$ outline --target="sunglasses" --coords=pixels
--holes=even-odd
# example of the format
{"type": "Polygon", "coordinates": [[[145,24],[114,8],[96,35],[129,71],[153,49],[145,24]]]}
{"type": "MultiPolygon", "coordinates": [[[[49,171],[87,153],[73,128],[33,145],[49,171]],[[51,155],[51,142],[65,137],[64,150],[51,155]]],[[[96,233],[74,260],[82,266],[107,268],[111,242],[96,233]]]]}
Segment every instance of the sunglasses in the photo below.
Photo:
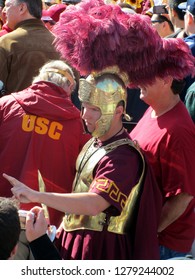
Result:
{"type": "Polygon", "coordinates": [[[164,20],[151,20],[152,23],[160,23],[164,22],[164,20]]]}

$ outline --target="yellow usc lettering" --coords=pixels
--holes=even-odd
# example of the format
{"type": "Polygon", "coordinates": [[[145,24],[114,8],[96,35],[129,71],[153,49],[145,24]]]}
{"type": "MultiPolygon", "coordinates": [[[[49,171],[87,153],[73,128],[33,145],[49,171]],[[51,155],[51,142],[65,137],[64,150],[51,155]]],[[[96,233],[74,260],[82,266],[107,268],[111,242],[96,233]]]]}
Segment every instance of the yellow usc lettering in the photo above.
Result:
{"type": "Polygon", "coordinates": [[[51,122],[51,124],[49,128],[48,133],[49,137],[51,137],[53,139],[57,140],[59,139],[61,135],[59,131],[58,133],[57,130],[60,131],[62,131],[63,127],[63,125],[57,122],[51,122]]]}
{"type": "Polygon", "coordinates": [[[49,137],[55,140],[59,140],[61,135],[61,131],[63,130],[63,125],[58,122],[54,121],[51,121],[45,118],[32,115],[23,115],[22,126],[22,130],[27,132],[31,132],[34,131],[38,134],[43,135],[47,134],[49,137]]]}
{"type": "Polygon", "coordinates": [[[34,128],[35,132],[39,133],[37,134],[41,134],[43,135],[47,133],[48,129],[49,120],[45,118],[39,117],[37,117],[36,122],[36,124],[34,128]]]}

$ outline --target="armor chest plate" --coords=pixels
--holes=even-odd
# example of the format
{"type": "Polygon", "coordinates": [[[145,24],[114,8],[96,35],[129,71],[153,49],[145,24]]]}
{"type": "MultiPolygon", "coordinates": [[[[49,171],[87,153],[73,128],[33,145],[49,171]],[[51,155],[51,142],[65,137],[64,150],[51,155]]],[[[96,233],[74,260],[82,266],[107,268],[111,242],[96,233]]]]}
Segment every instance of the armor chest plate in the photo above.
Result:
{"type": "MultiPolygon", "coordinates": [[[[105,225],[108,231],[120,234],[125,234],[126,223],[129,219],[129,215],[133,210],[138,197],[142,179],[145,167],[143,165],[143,171],[138,184],[134,186],[128,198],[125,206],[120,215],[115,217],[107,217],[105,213],[103,212],[95,216],[80,215],[70,214],[66,213],[64,220],[64,227],[65,231],[72,231],[82,229],[86,229],[98,231],[102,231],[105,225]]],[[[143,157],[137,149],[132,141],[128,138],[124,138],[111,143],[105,146],[100,147],[93,144],[95,144],[94,138],[87,142],[79,156],[77,160],[76,167],[77,171],[73,185],[73,192],[88,192],[91,184],[93,180],[93,171],[96,165],[105,155],[119,146],[127,144],[134,148],[138,151],[143,161],[143,157]]]]}

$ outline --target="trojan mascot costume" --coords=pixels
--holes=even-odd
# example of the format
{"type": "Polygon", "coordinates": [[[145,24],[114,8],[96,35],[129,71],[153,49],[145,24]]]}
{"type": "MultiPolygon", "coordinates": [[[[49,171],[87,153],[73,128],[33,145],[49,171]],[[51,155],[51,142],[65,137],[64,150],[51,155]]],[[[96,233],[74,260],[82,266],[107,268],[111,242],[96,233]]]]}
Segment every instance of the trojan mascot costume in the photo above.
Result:
{"type": "MultiPolygon", "coordinates": [[[[74,192],[87,192],[93,179],[93,168],[102,157],[119,145],[130,145],[140,153],[140,160],[143,164],[143,172],[138,184],[131,193],[120,216],[109,218],[108,231],[120,234],[129,234],[133,240],[134,247],[132,255],[132,259],[147,259],[150,251],[150,258],[158,259],[158,252],[157,229],[161,207],[161,198],[153,176],[143,156],[134,143],[126,140],[112,143],[96,153],[95,139],[102,136],[109,130],[114,112],[118,103],[122,101],[126,106],[126,87],[133,87],[152,84],[157,76],[163,78],[170,75],[178,81],[189,75],[195,75],[195,61],[188,47],[182,39],[162,39],[152,27],[149,17],[137,14],[132,15],[124,13],[118,5],[105,4],[102,0],[87,0],[73,6],[68,6],[65,12],[61,14],[60,21],[55,25],[54,32],[56,36],[55,44],[62,57],[78,70],[81,76],[79,88],[79,97],[82,102],[87,102],[100,108],[102,115],[96,123],[96,128],[92,134],[93,138],[86,144],[77,161],[77,172],[73,188],[74,192]]],[[[93,217],[81,215],[66,214],[63,224],[65,231],[73,231],[83,229],[101,231],[105,220],[105,212],[93,217]]],[[[130,119],[124,108],[124,117],[126,121],[130,119]]]]}

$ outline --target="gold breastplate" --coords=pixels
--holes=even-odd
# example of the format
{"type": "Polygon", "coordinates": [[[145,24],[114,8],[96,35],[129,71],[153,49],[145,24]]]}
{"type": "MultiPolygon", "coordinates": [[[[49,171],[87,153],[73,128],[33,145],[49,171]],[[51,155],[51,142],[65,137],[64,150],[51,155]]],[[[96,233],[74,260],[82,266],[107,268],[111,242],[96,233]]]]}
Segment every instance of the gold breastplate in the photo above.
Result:
{"type": "Polygon", "coordinates": [[[105,146],[97,147],[93,144],[95,143],[94,138],[87,142],[80,154],[77,161],[76,166],[77,171],[73,185],[73,192],[88,192],[90,185],[93,180],[93,172],[94,168],[99,161],[108,153],[112,151],[119,146],[127,144],[136,149],[141,157],[143,165],[143,170],[139,180],[138,184],[133,187],[131,192],[121,213],[119,216],[113,216],[108,218],[105,213],[101,213],[95,216],[80,215],[70,214],[66,214],[63,220],[64,224],[64,229],[68,232],[82,229],[86,229],[96,231],[102,231],[106,224],[108,231],[120,234],[125,234],[127,230],[133,221],[134,215],[135,206],[140,193],[141,188],[141,184],[144,173],[145,167],[145,162],[143,156],[139,150],[133,142],[129,138],[124,138],[111,143],[105,146]]]}

